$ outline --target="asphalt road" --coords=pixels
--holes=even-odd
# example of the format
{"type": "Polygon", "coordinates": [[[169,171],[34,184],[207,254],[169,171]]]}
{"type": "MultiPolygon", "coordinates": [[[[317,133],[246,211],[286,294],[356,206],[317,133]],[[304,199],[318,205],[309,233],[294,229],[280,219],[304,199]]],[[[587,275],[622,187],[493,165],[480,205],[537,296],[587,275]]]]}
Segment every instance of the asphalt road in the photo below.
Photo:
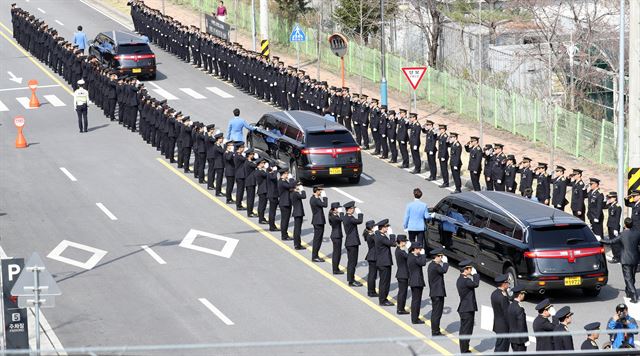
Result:
{"type": "MultiPolygon", "coordinates": [[[[299,252],[219,200],[188,177],[173,168],[136,135],[109,121],[92,107],[89,113],[89,133],[79,135],[69,90],[22,53],[2,37],[2,78],[0,82],[1,188],[0,245],[9,255],[28,257],[34,250],[46,257],[64,240],[107,252],[90,270],[56,257],[44,259],[64,293],[46,315],[64,347],[247,342],[266,341],[340,340],[431,335],[429,325],[412,326],[408,316],[395,317],[395,307],[380,308],[375,298],[366,298],[366,288],[349,288],[343,276],[332,277],[330,263],[309,263],[310,251],[299,252]],[[229,258],[180,246],[188,232],[193,229],[234,239],[238,243],[229,258]],[[17,98],[30,96],[23,82],[34,77],[43,87],[37,91],[44,105],[38,109],[26,110],[17,98]],[[14,149],[15,130],[11,119],[18,114],[25,116],[28,149],[14,149]],[[9,80],[7,71],[23,79],[22,85],[9,80]]],[[[249,122],[275,109],[157,49],[159,79],[146,85],[156,96],[169,98],[169,104],[199,121],[215,124],[224,131],[232,110],[238,107],[249,122]]],[[[432,205],[451,192],[364,153],[365,178],[355,187],[342,182],[326,182],[329,201],[358,200],[367,220],[390,219],[394,233],[400,233],[405,204],[412,200],[411,189],[420,186],[427,204],[432,205]]],[[[56,27],[63,36],[70,39],[77,24],[82,24],[90,39],[103,30],[127,29],[129,19],[93,3],[73,0],[21,0],[17,4],[56,27]]],[[[618,264],[610,267],[610,283],[597,298],[587,298],[572,290],[546,294],[557,307],[570,304],[575,313],[574,330],[591,321],[605,322],[622,298],[623,285],[618,264]]],[[[298,347],[264,349],[267,354],[299,353],[365,354],[406,353],[399,344],[365,345],[334,344],[317,348],[298,347]]],[[[442,325],[449,333],[458,333],[456,280],[458,275],[454,268],[447,274],[448,295],[442,325]]],[[[456,339],[451,336],[443,339],[409,342],[424,354],[440,354],[457,351],[456,339]]],[[[491,334],[481,328],[491,316],[485,312],[493,286],[486,278],[476,292],[481,310],[476,316],[476,333],[491,334]]],[[[10,37],[9,0],[2,0],[0,32],[10,37]]],[[[70,246],[60,254],[83,263],[93,254],[70,246]]],[[[220,251],[223,241],[199,236],[193,244],[220,251]]],[[[495,340],[472,341],[477,351],[491,350],[495,340]]],[[[535,316],[534,304],[542,298],[534,295],[526,306],[528,316],[535,316]]],[[[313,233],[308,221],[303,228],[303,240],[309,241],[313,233]]],[[[367,265],[359,263],[357,274],[366,278],[367,265]]],[[[327,238],[321,251],[330,256],[331,244],[327,238]]],[[[233,354],[250,353],[256,349],[239,348],[233,354]]],[[[428,317],[429,301],[423,300],[423,314],[428,317]]],[[[395,279],[391,294],[396,295],[395,279]]],[[[367,248],[361,248],[362,261],[367,248]]]]}

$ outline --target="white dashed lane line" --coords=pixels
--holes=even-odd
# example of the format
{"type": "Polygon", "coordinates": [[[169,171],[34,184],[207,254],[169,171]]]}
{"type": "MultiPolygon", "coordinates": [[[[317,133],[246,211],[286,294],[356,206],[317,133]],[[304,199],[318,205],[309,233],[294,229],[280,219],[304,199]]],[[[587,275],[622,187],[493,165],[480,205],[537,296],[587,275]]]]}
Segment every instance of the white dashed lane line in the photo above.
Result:
{"type": "Polygon", "coordinates": [[[67,168],[62,167],[58,168],[72,181],[74,182],[78,180],[66,169],[67,168]]]}
{"type": "Polygon", "coordinates": [[[349,194],[341,189],[333,187],[331,189],[343,195],[353,201],[360,204],[364,202],[363,201],[349,194]]]}
{"type": "Polygon", "coordinates": [[[199,298],[198,300],[208,309],[228,326],[234,325],[233,321],[232,321],[217,308],[210,302],[205,298],[199,298]]]}
{"type": "Polygon", "coordinates": [[[101,203],[96,203],[96,205],[99,209],[103,211],[104,214],[108,216],[111,220],[117,220],[117,217],[112,213],[101,203]]]}
{"type": "Polygon", "coordinates": [[[166,261],[163,259],[154,251],[149,247],[146,245],[142,245],[141,248],[151,256],[154,260],[160,264],[166,264],[166,261]]]}
{"type": "Polygon", "coordinates": [[[55,20],[55,22],[61,26],[64,26],[64,24],[58,20],[55,20]]]}

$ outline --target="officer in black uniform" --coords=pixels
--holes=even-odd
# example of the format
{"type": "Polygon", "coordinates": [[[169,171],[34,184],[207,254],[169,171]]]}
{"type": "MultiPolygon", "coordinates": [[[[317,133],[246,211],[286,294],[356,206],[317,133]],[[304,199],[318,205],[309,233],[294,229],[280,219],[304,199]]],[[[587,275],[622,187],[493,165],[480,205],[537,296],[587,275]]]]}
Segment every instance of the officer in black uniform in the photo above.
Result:
{"type": "Polygon", "coordinates": [[[389,117],[389,113],[386,105],[382,105],[380,109],[380,122],[379,120],[378,130],[380,137],[381,154],[380,159],[388,159],[389,155],[389,142],[387,136],[387,128],[389,117]]]}
{"type": "MultiPolygon", "coordinates": [[[[371,132],[372,138],[374,142],[374,150],[373,155],[380,155],[382,146],[380,126],[381,119],[382,113],[381,109],[379,105],[379,100],[374,98],[375,99],[371,99],[370,112],[370,122],[371,132]]],[[[364,136],[368,138],[368,134],[364,136]]]]}
{"type": "Polygon", "coordinates": [[[179,167],[183,165],[184,173],[191,173],[190,166],[190,159],[193,140],[192,136],[193,122],[189,120],[188,116],[184,117],[183,125],[180,132],[181,151],[178,163],[179,167]]]}
{"type": "MultiPolygon", "coordinates": [[[[495,277],[494,280],[498,287],[492,292],[490,299],[493,312],[493,326],[492,330],[497,334],[505,334],[509,333],[509,327],[507,319],[507,314],[510,303],[508,292],[509,284],[508,277],[506,274],[502,274],[495,277]]],[[[508,352],[509,348],[509,338],[499,337],[496,339],[494,352],[508,352]]]]}
{"type": "Polygon", "coordinates": [[[265,213],[267,205],[268,199],[267,195],[268,193],[268,162],[264,159],[259,159],[257,168],[254,174],[256,180],[258,200],[258,207],[257,211],[258,219],[259,224],[268,224],[269,222],[265,217],[265,213]]]}
{"type": "Polygon", "coordinates": [[[553,189],[551,201],[554,208],[564,211],[565,206],[569,203],[566,198],[567,180],[564,175],[566,169],[562,166],[558,165],[555,170],[554,176],[551,178],[551,182],[553,185],[553,189]]]}
{"type": "Polygon", "coordinates": [[[357,226],[363,223],[363,215],[358,208],[355,207],[355,202],[351,201],[344,204],[345,214],[341,214],[345,235],[345,246],[347,250],[347,279],[349,286],[356,287],[362,286],[362,284],[355,280],[355,271],[357,263],[359,246],[361,244],[358,231],[357,226]]]}
{"type": "Polygon", "coordinates": [[[587,197],[587,187],[582,179],[582,170],[574,168],[569,180],[568,185],[572,187],[571,208],[573,215],[584,221],[586,216],[585,201],[587,197]]]}
{"type": "Polygon", "coordinates": [[[440,322],[444,307],[444,300],[446,296],[446,291],[444,281],[444,276],[448,270],[449,266],[447,258],[444,254],[444,248],[440,247],[430,250],[430,255],[433,256],[433,260],[429,265],[427,269],[429,288],[429,294],[431,301],[432,308],[431,315],[431,324],[432,336],[437,336],[442,335],[440,329],[440,322]]]}
{"type": "MultiPolygon", "coordinates": [[[[521,305],[525,298],[526,294],[523,285],[517,285],[512,289],[513,301],[509,306],[507,312],[507,317],[509,333],[522,333],[520,334],[528,333],[528,329],[525,310],[521,305]]],[[[511,347],[514,352],[526,352],[526,344],[529,340],[527,336],[511,336],[510,341],[511,347]]]]}
{"type": "Polygon", "coordinates": [[[279,203],[278,178],[278,167],[274,165],[275,166],[270,167],[267,176],[267,180],[266,184],[267,190],[267,196],[269,203],[268,221],[269,223],[269,231],[281,231],[275,224],[276,218],[276,214],[279,203]]]}
{"type": "Polygon", "coordinates": [[[391,155],[389,163],[397,163],[398,151],[396,139],[397,135],[396,132],[396,128],[398,123],[398,119],[396,118],[396,114],[395,110],[389,110],[387,122],[387,131],[386,135],[388,140],[388,145],[391,155]]]}
{"type": "Polygon", "coordinates": [[[406,263],[409,276],[408,284],[411,289],[412,296],[411,305],[411,320],[413,324],[424,324],[424,321],[420,319],[420,309],[422,301],[422,295],[425,285],[423,270],[424,266],[426,265],[427,259],[421,242],[415,242],[410,245],[406,263]]]}
{"type": "Polygon", "coordinates": [[[283,241],[292,240],[292,239],[288,234],[288,228],[292,210],[291,197],[291,193],[296,187],[295,181],[289,177],[289,168],[283,168],[279,170],[280,177],[277,182],[277,188],[279,199],[279,207],[281,216],[280,225],[281,238],[283,241]]]}
{"type": "Polygon", "coordinates": [[[536,189],[536,197],[541,204],[549,205],[550,193],[550,180],[549,176],[546,172],[547,168],[547,164],[542,162],[538,162],[538,166],[535,172],[535,177],[537,182],[536,189]]]}
{"type": "Polygon", "coordinates": [[[344,125],[349,131],[353,133],[352,122],[352,109],[351,98],[349,94],[349,88],[343,87],[341,100],[340,103],[341,105],[339,118],[342,120],[344,125]]]}
{"type": "MultiPolygon", "coordinates": [[[[479,275],[472,265],[472,261],[468,260],[464,260],[459,263],[461,269],[461,273],[456,282],[456,286],[460,299],[459,305],[457,311],[460,317],[460,324],[459,335],[471,335],[473,332],[475,312],[478,310],[476,301],[475,290],[479,285],[479,275]]],[[[469,347],[470,339],[462,339],[459,341],[460,349],[460,353],[470,353],[469,347]]]]}
{"type": "Polygon", "coordinates": [[[450,132],[449,134],[450,156],[451,154],[450,161],[451,174],[454,182],[455,188],[454,193],[460,193],[462,186],[460,175],[461,175],[462,161],[461,157],[462,153],[462,146],[458,140],[458,134],[454,132],[450,132]]]}
{"type": "Polygon", "coordinates": [[[363,238],[367,244],[368,250],[365,259],[367,261],[368,265],[367,285],[368,289],[367,295],[370,297],[378,297],[378,293],[376,291],[377,269],[376,262],[375,235],[374,229],[375,225],[375,220],[370,220],[365,223],[365,229],[363,232],[363,238]]]}
{"type": "Polygon", "coordinates": [[[483,152],[478,143],[479,138],[475,136],[472,136],[467,144],[465,144],[465,151],[469,153],[469,159],[468,168],[470,175],[472,185],[474,191],[481,191],[481,186],[479,181],[482,170],[482,164],[483,152]]]}
{"type": "Polygon", "coordinates": [[[409,118],[409,149],[411,150],[411,154],[414,167],[412,173],[417,174],[421,173],[421,169],[422,165],[420,154],[420,145],[421,127],[417,120],[417,113],[410,113],[409,118]]]}
{"type": "Polygon", "coordinates": [[[427,154],[428,168],[431,175],[425,180],[433,181],[437,179],[437,132],[434,128],[434,122],[428,119],[425,124],[422,128],[422,132],[425,133],[425,151],[427,154]]]}
{"type": "Polygon", "coordinates": [[[265,160],[260,158],[256,159],[256,155],[254,152],[253,158],[245,163],[246,176],[245,181],[247,207],[247,217],[253,217],[258,216],[254,213],[254,209],[256,190],[258,183],[258,177],[259,173],[266,162],[265,160]]]}
{"type": "Polygon", "coordinates": [[[378,229],[375,233],[376,265],[380,276],[379,289],[379,304],[383,306],[390,306],[394,304],[387,299],[389,293],[391,278],[391,270],[393,263],[391,252],[391,247],[396,246],[396,242],[392,237],[387,235],[389,227],[389,219],[383,219],[377,223],[378,229]]]}
{"type": "Polygon", "coordinates": [[[438,149],[437,156],[440,163],[440,169],[443,182],[439,187],[442,188],[449,187],[449,175],[448,171],[449,149],[449,142],[447,132],[447,125],[441,124],[439,125],[438,144],[438,149]]]}
{"type": "Polygon", "coordinates": [[[234,202],[232,198],[232,194],[235,183],[235,168],[234,161],[235,149],[233,140],[226,143],[226,150],[223,156],[224,162],[224,171],[226,182],[226,203],[229,204],[234,202]]]}
{"type": "Polygon", "coordinates": [[[585,330],[591,332],[587,335],[587,339],[583,342],[581,346],[581,350],[597,350],[599,349],[598,345],[596,341],[598,340],[599,336],[600,322],[595,322],[585,325],[584,328],[585,330]]]}
{"type": "Polygon", "coordinates": [[[500,143],[494,143],[494,149],[491,167],[491,180],[493,181],[494,191],[505,191],[504,176],[505,174],[506,156],[503,151],[504,146],[500,143]]]}
{"type": "MultiPolygon", "coordinates": [[[[555,332],[565,332],[569,331],[568,326],[572,321],[572,313],[569,306],[566,306],[559,309],[555,315],[555,318],[557,318],[558,322],[554,329],[555,332]]],[[[558,336],[553,336],[554,350],[559,351],[570,351],[574,350],[572,335],[556,335],[558,336]]]]}
{"type": "Polygon", "coordinates": [[[245,147],[243,143],[237,143],[235,146],[235,153],[233,157],[233,160],[235,171],[234,175],[236,187],[235,201],[236,205],[236,210],[240,211],[247,209],[241,204],[244,198],[245,188],[246,171],[245,164],[248,158],[248,154],[253,154],[253,150],[250,148],[245,153],[245,147]]]}
{"type": "Polygon", "coordinates": [[[395,276],[398,284],[397,307],[397,314],[402,315],[410,313],[405,310],[408,288],[409,273],[408,271],[407,262],[408,254],[406,250],[407,244],[407,235],[397,235],[396,240],[397,245],[395,251],[394,251],[397,268],[395,276]]]}
{"type": "Polygon", "coordinates": [[[625,206],[630,207],[631,209],[631,214],[630,218],[631,218],[633,224],[632,229],[636,230],[640,230],[640,190],[633,190],[625,199],[625,206]]]}
{"type": "MultiPolygon", "coordinates": [[[[605,207],[607,210],[607,219],[608,239],[612,240],[619,235],[620,229],[620,224],[622,211],[622,207],[618,203],[618,197],[617,192],[609,192],[606,197],[607,201],[605,207]]],[[[621,245],[617,243],[611,246],[613,257],[609,262],[614,263],[618,263],[620,260],[621,245]]]]}
{"type": "MultiPolygon", "coordinates": [[[[548,299],[544,299],[536,305],[535,309],[539,312],[533,322],[533,332],[536,333],[550,332],[554,331],[557,320],[553,320],[552,317],[553,306],[548,299]]],[[[536,351],[550,351],[554,350],[553,336],[536,336],[536,351]]]]}
{"type": "Polygon", "coordinates": [[[401,155],[402,161],[400,168],[409,168],[409,154],[407,149],[407,145],[409,138],[409,132],[408,134],[409,127],[406,114],[407,114],[407,109],[399,109],[399,117],[396,124],[396,128],[397,132],[396,136],[399,149],[401,155]]]}
{"type": "Polygon", "coordinates": [[[490,191],[494,190],[494,183],[491,177],[493,158],[493,145],[489,144],[485,144],[483,151],[484,165],[484,170],[485,184],[486,190],[490,191]]]}
{"type": "Polygon", "coordinates": [[[314,232],[312,246],[312,260],[315,262],[321,262],[320,260],[319,253],[323,239],[326,221],[323,209],[328,207],[328,199],[326,196],[323,185],[315,185],[313,188],[313,194],[310,199],[309,202],[312,214],[311,224],[313,225],[314,232]]]}
{"type": "Polygon", "coordinates": [[[517,188],[516,174],[518,170],[516,166],[516,159],[514,155],[507,155],[507,159],[506,161],[504,177],[505,188],[506,192],[515,193],[517,188]]]}
{"type": "Polygon", "coordinates": [[[220,132],[213,135],[210,139],[210,143],[207,149],[208,173],[207,177],[208,185],[208,189],[215,189],[216,196],[222,196],[222,182],[224,174],[224,161],[223,157],[225,150],[223,143],[224,139],[224,134],[220,132]]]}
{"type": "Polygon", "coordinates": [[[527,189],[533,190],[533,180],[534,176],[533,172],[531,168],[531,159],[525,156],[522,160],[518,167],[517,172],[520,173],[520,186],[519,190],[522,196],[524,196],[527,189]]]}
{"type": "Polygon", "coordinates": [[[604,216],[603,212],[604,206],[604,195],[600,192],[599,188],[600,180],[597,178],[590,178],[590,190],[588,194],[588,205],[587,216],[590,222],[592,230],[594,234],[601,238],[604,236],[603,231],[603,222],[604,216]]]}
{"type": "MultiPolygon", "coordinates": [[[[303,219],[305,215],[304,211],[303,200],[306,199],[306,193],[301,182],[297,181],[295,186],[290,195],[291,198],[292,214],[294,221],[293,241],[295,249],[300,250],[304,248],[301,244],[301,234],[303,219]]],[[[319,258],[316,251],[316,257],[312,257],[313,262],[324,262],[324,259],[319,258]]]]}
{"type": "Polygon", "coordinates": [[[332,202],[330,208],[328,216],[329,222],[331,229],[330,239],[331,239],[333,248],[332,253],[332,266],[333,274],[344,274],[344,272],[339,269],[339,267],[342,251],[342,241],[343,237],[342,224],[342,218],[345,216],[339,212],[340,204],[339,202],[332,202]]]}

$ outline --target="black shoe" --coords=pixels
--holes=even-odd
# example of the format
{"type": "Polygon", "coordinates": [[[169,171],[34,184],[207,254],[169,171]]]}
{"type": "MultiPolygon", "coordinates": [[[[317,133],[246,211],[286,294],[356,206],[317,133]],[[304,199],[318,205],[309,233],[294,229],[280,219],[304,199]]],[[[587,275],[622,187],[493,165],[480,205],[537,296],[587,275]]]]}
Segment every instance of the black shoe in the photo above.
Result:
{"type": "Polygon", "coordinates": [[[462,191],[458,189],[457,189],[453,192],[456,193],[461,193],[462,191]]]}
{"type": "Polygon", "coordinates": [[[354,282],[349,282],[349,286],[356,287],[361,287],[362,285],[362,283],[356,281],[354,282]]]}
{"type": "Polygon", "coordinates": [[[269,231],[280,231],[280,229],[276,227],[271,227],[270,226],[269,231]]]}
{"type": "Polygon", "coordinates": [[[411,314],[408,311],[404,310],[397,310],[396,314],[397,313],[399,315],[404,315],[411,314]]]}
{"type": "Polygon", "coordinates": [[[312,261],[315,262],[325,262],[325,260],[321,258],[317,257],[319,258],[313,258],[312,261]]]}
{"type": "Polygon", "coordinates": [[[216,193],[215,195],[216,197],[220,197],[225,196],[221,193],[216,193]]]}
{"type": "Polygon", "coordinates": [[[243,211],[247,209],[243,206],[238,206],[235,208],[239,211],[243,211]]]}
{"type": "Polygon", "coordinates": [[[420,174],[421,173],[420,170],[414,170],[413,169],[412,174],[420,174]]]}
{"type": "Polygon", "coordinates": [[[379,151],[375,151],[371,154],[376,155],[380,155],[380,152],[379,151]]]}
{"type": "Polygon", "coordinates": [[[297,246],[293,248],[296,250],[305,250],[306,248],[302,246],[297,246]]]}
{"type": "Polygon", "coordinates": [[[449,187],[449,184],[443,184],[445,183],[442,184],[438,187],[443,188],[449,187]]]}
{"type": "Polygon", "coordinates": [[[403,166],[402,164],[400,168],[405,169],[405,168],[409,168],[409,165],[403,164],[403,166]]]}
{"type": "Polygon", "coordinates": [[[634,304],[638,303],[638,299],[634,297],[635,298],[631,298],[630,302],[634,304]]]}
{"type": "Polygon", "coordinates": [[[388,300],[386,300],[380,303],[378,304],[381,306],[393,306],[394,304],[388,300]]]}
{"type": "Polygon", "coordinates": [[[227,199],[226,202],[228,204],[234,203],[234,200],[230,199],[227,199]]]}
{"type": "Polygon", "coordinates": [[[281,240],[284,241],[292,241],[293,239],[293,238],[289,236],[288,236],[281,237],[281,240]]]}
{"type": "Polygon", "coordinates": [[[416,321],[412,321],[412,324],[424,324],[426,323],[422,320],[418,320],[416,321]]]}
{"type": "Polygon", "coordinates": [[[212,187],[207,187],[207,190],[213,190],[216,188],[212,187]]]}
{"type": "Polygon", "coordinates": [[[425,180],[429,181],[433,181],[436,179],[429,177],[427,178],[425,178],[425,180]]]}
{"type": "Polygon", "coordinates": [[[188,170],[184,170],[184,173],[192,173],[192,171],[187,169],[188,170]]]}
{"type": "Polygon", "coordinates": [[[379,296],[377,292],[369,292],[367,295],[370,297],[377,297],[379,296]]]}
{"type": "Polygon", "coordinates": [[[171,158],[170,163],[176,163],[176,160],[172,159],[171,158]]]}
{"type": "Polygon", "coordinates": [[[392,159],[391,161],[390,159],[390,163],[397,163],[397,160],[392,159]]]}
{"type": "Polygon", "coordinates": [[[203,179],[199,179],[199,184],[204,184],[205,182],[205,180],[203,179]]]}
{"type": "Polygon", "coordinates": [[[333,274],[336,275],[340,275],[344,274],[344,272],[342,271],[337,270],[339,271],[333,271],[333,274]]]}
{"type": "Polygon", "coordinates": [[[388,156],[384,156],[384,155],[379,158],[383,159],[388,159],[388,156]]]}
{"type": "Polygon", "coordinates": [[[259,224],[266,224],[270,223],[266,220],[262,219],[263,220],[259,220],[259,224]]]}
{"type": "Polygon", "coordinates": [[[250,218],[257,217],[257,215],[252,213],[250,213],[246,215],[250,218]]]}
{"type": "Polygon", "coordinates": [[[442,333],[438,331],[439,332],[432,332],[432,336],[440,336],[444,335],[442,333]]]}
{"type": "Polygon", "coordinates": [[[369,150],[371,148],[367,145],[365,146],[364,147],[365,150],[369,150]]]}

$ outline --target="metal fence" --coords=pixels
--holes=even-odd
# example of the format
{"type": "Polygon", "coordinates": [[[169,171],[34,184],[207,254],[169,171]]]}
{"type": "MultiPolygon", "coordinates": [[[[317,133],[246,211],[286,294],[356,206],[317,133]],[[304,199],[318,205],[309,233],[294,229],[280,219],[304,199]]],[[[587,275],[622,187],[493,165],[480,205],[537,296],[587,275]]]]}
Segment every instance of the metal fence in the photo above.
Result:
{"type": "MultiPolygon", "coordinates": [[[[478,86],[475,81],[463,79],[446,72],[430,68],[416,93],[418,100],[425,100],[456,113],[466,119],[479,121],[481,114],[485,124],[493,126],[527,138],[534,144],[543,144],[549,147],[554,146],[576,157],[583,157],[595,162],[610,166],[617,166],[616,131],[613,123],[603,120],[597,120],[579,113],[571,112],[555,104],[523,96],[519,94],[498,88],[483,85],[478,96],[478,86]]],[[[350,75],[362,77],[375,83],[380,81],[381,54],[379,50],[365,46],[352,39],[345,61],[345,71],[350,75]]],[[[409,97],[411,90],[401,70],[402,67],[418,66],[423,64],[408,61],[399,55],[388,53],[385,59],[387,78],[389,88],[409,97]]],[[[277,15],[277,11],[271,11],[269,22],[269,37],[271,45],[277,47],[278,51],[292,55],[296,54],[296,45],[288,40],[293,26],[277,15]]],[[[228,22],[241,31],[252,31],[251,3],[241,0],[237,0],[229,6],[238,7],[229,11],[228,22]]],[[[299,45],[300,57],[307,60],[318,59],[318,31],[314,28],[306,28],[302,26],[308,40],[299,45]]],[[[320,33],[320,56],[322,65],[339,71],[340,59],[332,54],[326,40],[329,33],[320,33]]],[[[173,0],[180,3],[189,4],[195,9],[208,13],[214,11],[218,1],[212,0],[173,0]]],[[[259,22],[259,12],[256,8],[256,27],[259,22]]],[[[423,51],[421,47],[415,51],[423,51]]]]}

